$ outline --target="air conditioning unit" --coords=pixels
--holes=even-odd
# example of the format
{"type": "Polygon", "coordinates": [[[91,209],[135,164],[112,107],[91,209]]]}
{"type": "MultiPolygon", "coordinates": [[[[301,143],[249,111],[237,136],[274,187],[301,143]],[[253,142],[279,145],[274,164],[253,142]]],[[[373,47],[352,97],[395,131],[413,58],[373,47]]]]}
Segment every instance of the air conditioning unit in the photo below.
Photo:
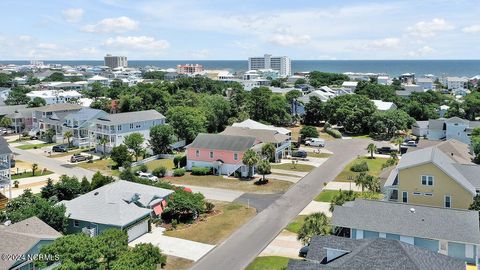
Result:
{"type": "Polygon", "coordinates": [[[83,233],[91,237],[97,236],[96,235],[96,230],[95,228],[91,228],[86,227],[82,228],[82,233],[83,233]]]}

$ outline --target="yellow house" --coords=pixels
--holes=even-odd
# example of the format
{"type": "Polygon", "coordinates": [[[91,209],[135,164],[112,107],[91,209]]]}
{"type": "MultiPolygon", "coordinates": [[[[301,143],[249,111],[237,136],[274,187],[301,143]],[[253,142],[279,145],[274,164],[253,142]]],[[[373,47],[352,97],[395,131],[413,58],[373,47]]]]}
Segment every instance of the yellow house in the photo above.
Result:
{"type": "Polygon", "coordinates": [[[455,140],[450,140],[434,146],[409,152],[402,157],[396,168],[392,170],[384,186],[387,200],[406,203],[451,208],[467,209],[472,202],[474,196],[480,192],[480,166],[473,164],[468,153],[468,145],[455,140]]]}

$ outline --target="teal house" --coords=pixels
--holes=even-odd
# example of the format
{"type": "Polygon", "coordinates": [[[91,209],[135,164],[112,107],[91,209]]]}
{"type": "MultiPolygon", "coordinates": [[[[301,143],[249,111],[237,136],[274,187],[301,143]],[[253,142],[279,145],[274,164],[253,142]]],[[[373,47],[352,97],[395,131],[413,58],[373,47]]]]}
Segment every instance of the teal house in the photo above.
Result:
{"type": "Polygon", "coordinates": [[[78,197],[69,201],[65,201],[59,202],[66,206],[66,215],[69,217],[67,231],[69,233],[78,233],[82,232],[91,236],[95,236],[109,228],[116,228],[127,232],[129,242],[150,231],[150,219],[155,216],[160,215],[167,203],[168,196],[174,192],[172,190],[164,189],[132,182],[120,180],[106,185],[78,197]]]}
{"type": "Polygon", "coordinates": [[[0,269],[11,270],[29,270],[36,269],[33,260],[43,246],[52,243],[57,238],[61,236],[61,234],[38,218],[36,217],[32,217],[8,226],[0,226],[0,254],[2,254],[2,258],[0,260],[0,269]]]}
{"type": "Polygon", "coordinates": [[[478,211],[425,206],[393,202],[358,199],[346,203],[342,206],[336,206],[333,213],[331,222],[336,228],[337,235],[355,239],[382,238],[398,240],[402,242],[460,259],[470,264],[478,265],[480,241],[479,216],[478,211]]]}

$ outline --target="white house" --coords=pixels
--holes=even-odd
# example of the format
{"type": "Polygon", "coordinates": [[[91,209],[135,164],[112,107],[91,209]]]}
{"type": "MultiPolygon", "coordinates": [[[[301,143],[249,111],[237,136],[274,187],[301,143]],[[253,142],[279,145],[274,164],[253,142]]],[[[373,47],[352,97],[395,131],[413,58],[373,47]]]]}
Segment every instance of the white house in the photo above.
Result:
{"type": "Polygon", "coordinates": [[[377,79],[377,83],[383,85],[389,85],[390,83],[389,76],[378,76],[377,79]]]}
{"type": "Polygon", "coordinates": [[[446,85],[448,89],[462,89],[466,88],[466,85],[468,81],[468,78],[464,77],[446,77],[444,80],[444,84],[446,85]]]}
{"type": "Polygon", "coordinates": [[[457,117],[453,117],[448,119],[443,118],[435,119],[431,119],[427,121],[417,121],[412,127],[412,133],[417,136],[426,136],[430,140],[441,140],[445,139],[448,140],[453,139],[457,140],[466,144],[470,144],[471,142],[470,136],[473,129],[480,126],[480,121],[470,121],[457,117]]]}
{"type": "Polygon", "coordinates": [[[75,101],[81,98],[82,96],[79,92],[71,90],[67,91],[63,90],[42,90],[38,91],[32,91],[26,94],[32,100],[37,97],[42,98],[46,101],[46,105],[54,104],[59,103],[67,103],[75,101]]]}
{"type": "Polygon", "coordinates": [[[416,80],[416,84],[421,87],[424,89],[422,90],[435,90],[435,88],[434,83],[432,78],[419,78],[416,80]]]}
{"type": "Polygon", "coordinates": [[[105,77],[97,75],[96,75],[88,79],[87,80],[88,84],[92,84],[96,82],[100,83],[105,86],[108,86],[109,84],[109,79],[105,77]]]}
{"type": "Polygon", "coordinates": [[[351,90],[351,92],[354,92],[355,91],[358,84],[358,82],[356,81],[346,81],[342,83],[342,88],[347,88],[351,90]]]}
{"type": "Polygon", "coordinates": [[[123,143],[125,136],[134,133],[139,133],[143,135],[145,139],[145,146],[150,137],[150,128],[157,125],[161,125],[165,124],[165,116],[155,110],[144,110],[146,111],[129,112],[113,114],[108,114],[102,117],[91,120],[90,132],[93,136],[93,140],[96,146],[96,150],[102,152],[104,151],[103,146],[100,142],[103,137],[107,140],[105,147],[105,151],[110,152],[112,148],[120,145],[123,143]]]}
{"type": "Polygon", "coordinates": [[[397,109],[397,106],[392,102],[387,102],[380,100],[371,100],[379,111],[386,111],[390,110],[397,109]]]}

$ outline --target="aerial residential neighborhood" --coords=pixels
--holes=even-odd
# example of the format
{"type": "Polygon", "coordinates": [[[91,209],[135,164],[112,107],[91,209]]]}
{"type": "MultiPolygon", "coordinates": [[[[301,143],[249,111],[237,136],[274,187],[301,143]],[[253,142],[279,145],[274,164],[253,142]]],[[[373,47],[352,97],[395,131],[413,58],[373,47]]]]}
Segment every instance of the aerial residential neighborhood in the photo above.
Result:
{"type": "Polygon", "coordinates": [[[478,8],[477,1],[377,1],[209,1],[96,0],[88,1],[4,1],[0,2],[2,29],[0,33],[0,270],[189,270],[313,270],[322,269],[381,270],[386,269],[467,270],[480,269],[480,68],[478,8]]]}

